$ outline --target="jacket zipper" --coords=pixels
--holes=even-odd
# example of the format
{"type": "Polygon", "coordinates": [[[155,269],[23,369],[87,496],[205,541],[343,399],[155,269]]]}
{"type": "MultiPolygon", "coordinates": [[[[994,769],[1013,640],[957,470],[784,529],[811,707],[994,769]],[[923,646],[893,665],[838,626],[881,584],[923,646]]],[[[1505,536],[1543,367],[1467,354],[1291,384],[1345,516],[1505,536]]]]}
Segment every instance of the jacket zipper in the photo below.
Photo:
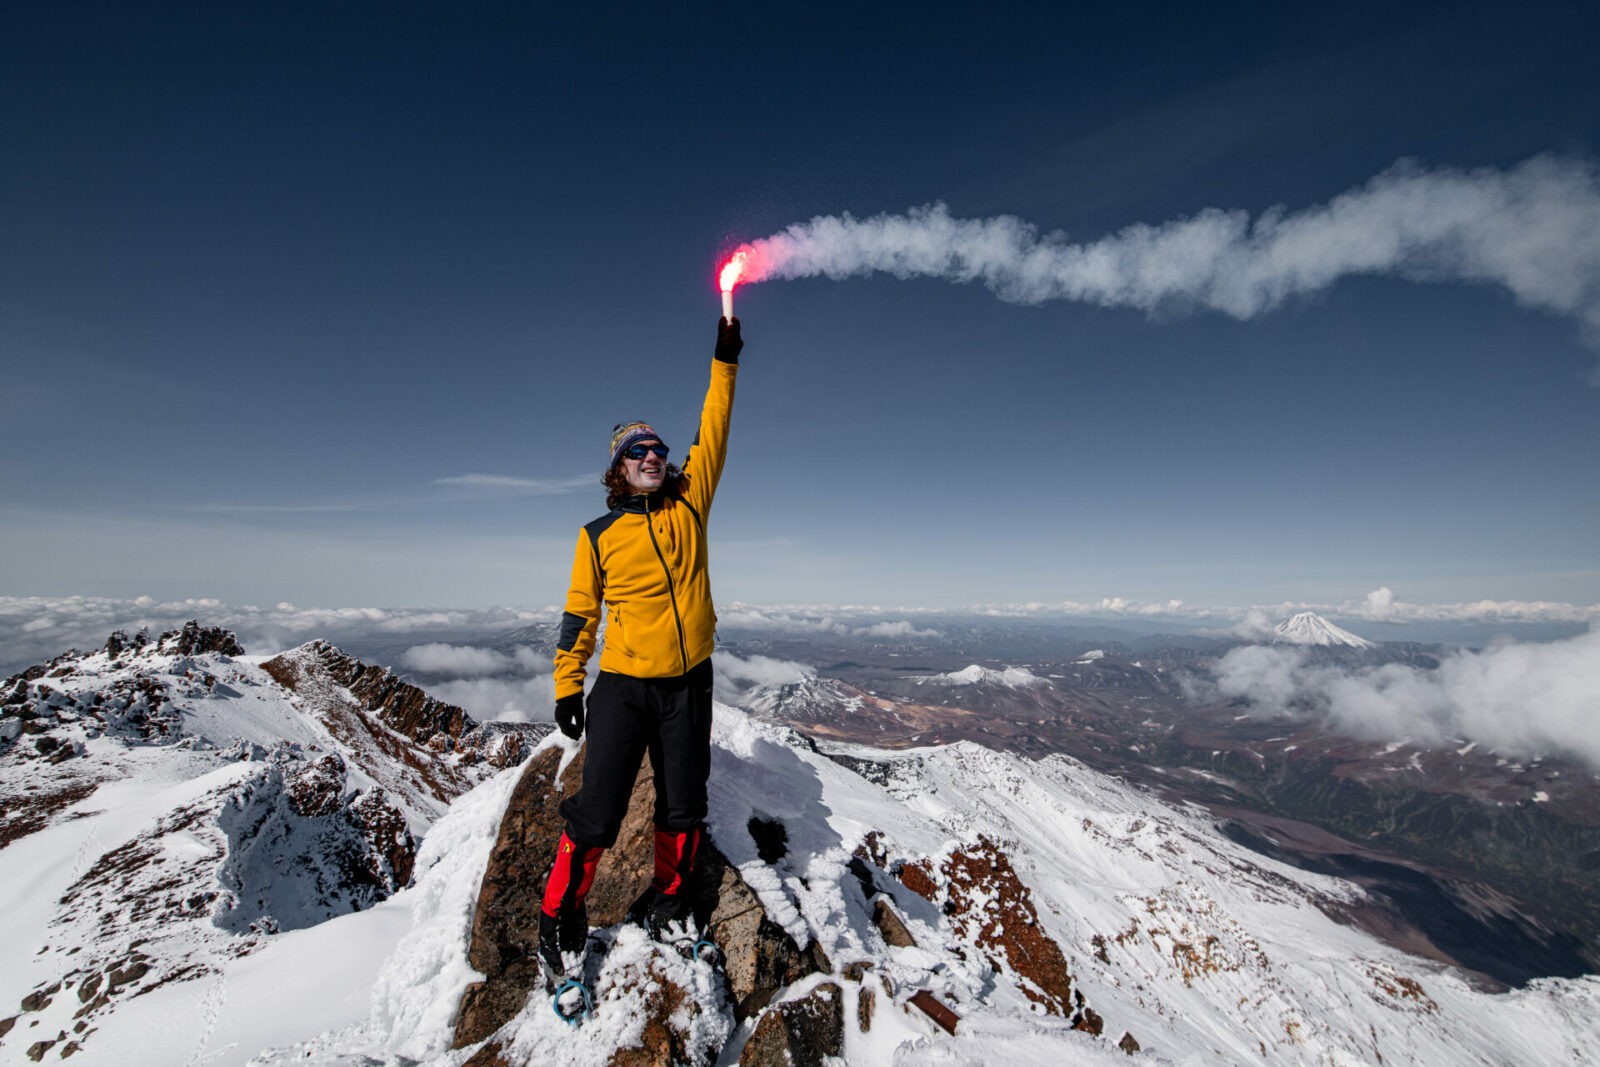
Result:
{"type": "Polygon", "coordinates": [[[644,498],[644,507],[648,532],[653,546],[663,569],[668,584],[669,598],[674,615],[680,652],[680,661],[682,665],[682,673],[686,674],[688,670],[684,630],[676,599],[673,577],[655,534],[649,506],[648,494],[644,498]]]}

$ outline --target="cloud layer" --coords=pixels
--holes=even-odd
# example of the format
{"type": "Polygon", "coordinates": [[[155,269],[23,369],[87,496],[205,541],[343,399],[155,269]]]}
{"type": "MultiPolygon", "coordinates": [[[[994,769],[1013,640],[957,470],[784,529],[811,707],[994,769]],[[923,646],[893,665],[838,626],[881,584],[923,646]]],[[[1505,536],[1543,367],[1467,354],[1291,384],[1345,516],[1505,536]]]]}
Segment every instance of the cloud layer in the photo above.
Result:
{"type": "Polygon", "coordinates": [[[871,273],[982,283],[1003,300],[1026,304],[1065,300],[1151,311],[1165,307],[1201,307],[1249,320],[1296,295],[1314,292],[1350,275],[1392,275],[1420,281],[1490,284],[1507,291],[1521,304],[1578,318],[1589,341],[1600,343],[1600,172],[1588,161],[1541,155],[1508,170],[1425,168],[1406,160],[1331,201],[1295,212],[1276,207],[1252,219],[1246,211],[1211,208],[1157,225],[1138,224],[1091,243],[1072,243],[1062,233],[1039,234],[1035,226],[1013,216],[957,220],[941,202],[899,215],[819,216],[747,245],[747,281],[825,276],[836,280],[871,273]]]}
{"type": "MultiPolygon", "coordinates": [[[[419,637],[407,654],[420,657],[405,664],[409,669],[476,678],[490,677],[530,668],[520,658],[508,663],[500,654],[472,647],[475,638],[534,623],[558,620],[560,608],[525,609],[375,608],[301,608],[285,602],[266,608],[207,598],[170,601],[92,597],[0,597],[0,676],[46,660],[72,647],[86,649],[100,646],[112,630],[171,630],[191,618],[232,629],[249,652],[267,655],[319,637],[334,642],[419,637]]],[[[1278,621],[1300,611],[1312,611],[1339,620],[1385,625],[1383,634],[1365,626],[1362,636],[1405,640],[1407,625],[1441,623],[1493,626],[1535,623],[1592,625],[1600,620],[1600,606],[1536,601],[1489,601],[1428,605],[1402,601],[1386,586],[1340,603],[1287,602],[1239,607],[1198,605],[1178,600],[1137,601],[1111,596],[1095,601],[1043,601],[935,609],[912,609],[857,605],[718,605],[722,629],[872,639],[937,639],[943,636],[931,619],[944,615],[973,615],[991,618],[1091,618],[1144,620],[1150,625],[1204,626],[1245,638],[1261,637],[1278,621]]]]}
{"type": "Polygon", "coordinates": [[[1509,755],[1532,756],[1564,751],[1600,764],[1600,630],[1565,640],[1538,644],[1498,644],[1477,652],[1463,651],[1445,657],[1437,670],[1427,671],[1397,663],[1357,671],[1320,663],[1303,649],[1253,645],[1232,650],[1216,666],[1216,685],[1223,698],[1248,700],[1263,713],[1317,716],[1341,733],[1377,741],[1411,740],[1428,746],[1464,739],[1478,742],[1509,755]]]}
{"type": "Polygon", "coordinates": [[[450,674],[462,677],[473,677],[505,674],[515,671],[534,673],[551,670],[551,659],[528,647],[518,648],[510,655],[486,648],[437,642],[413,646],[401,656],[401,665],[412,670],[432,674],[450,674]]]}
{"type": "Polygon", "coordinates": [[[559,618],[560,610],[552,607],[535,610],[498,608],[476,609],[406,608],[302,608],[283,602],[269,608],[230,604],[211,597],[160,602],[148,597],[125,599],[94,597],[0,597],[0,674],[46,660],[71,648],[88,649],[101,646],[113,630],[160,632],[180,626],[189,619],[233,630],[244,647],[252,654],[272,654],[320,637],[332,642],[448,632],[458,641],[475,634],[491,634],[536,622],[548,622],[559,618]]]}

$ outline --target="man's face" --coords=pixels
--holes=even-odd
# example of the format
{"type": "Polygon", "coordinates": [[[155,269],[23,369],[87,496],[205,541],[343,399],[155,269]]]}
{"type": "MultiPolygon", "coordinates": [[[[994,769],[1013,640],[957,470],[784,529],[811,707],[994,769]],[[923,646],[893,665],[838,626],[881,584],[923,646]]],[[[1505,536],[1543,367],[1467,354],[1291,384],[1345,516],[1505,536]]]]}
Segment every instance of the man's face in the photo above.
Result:
{"type": "Polygon", "coordinates": [[[640,445],[648,449],[640,459],[634,459],[625,455],[620,459],[629,485],[636,492],[649,493],[662,487],[666,474],[667,460],[660,441],[652,439],[639,442],[632,450],[637,450],[640,445]]]}

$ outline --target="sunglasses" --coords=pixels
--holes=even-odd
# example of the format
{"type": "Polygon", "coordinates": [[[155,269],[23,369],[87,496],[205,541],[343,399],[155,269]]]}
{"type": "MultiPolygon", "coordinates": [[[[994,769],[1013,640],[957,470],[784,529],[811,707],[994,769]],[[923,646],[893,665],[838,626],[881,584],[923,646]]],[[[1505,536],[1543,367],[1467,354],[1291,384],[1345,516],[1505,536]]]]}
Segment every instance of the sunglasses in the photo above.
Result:
{"type": "Polygon", "coordinates": [[[633,445],[623,450],[621,455],[631,460],[641,460],[651,453],[662,459],[668,458],[669,448],[665,444],[657,442],[649,444],[642,443],[633,445]]]}

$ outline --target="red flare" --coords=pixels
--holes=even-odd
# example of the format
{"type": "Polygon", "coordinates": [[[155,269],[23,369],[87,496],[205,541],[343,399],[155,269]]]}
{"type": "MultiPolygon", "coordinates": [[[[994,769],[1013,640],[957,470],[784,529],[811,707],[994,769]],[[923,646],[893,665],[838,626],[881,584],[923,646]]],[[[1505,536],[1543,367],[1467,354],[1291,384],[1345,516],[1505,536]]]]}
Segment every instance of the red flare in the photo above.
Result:
{"type": "Polygon", "coordinates": [[[743,249],[733,255],[730,259],[721,269],[719,276],[719,287],[722,292],[731,292],[740,279],[745,269],[749,253],[743,249]]]}

